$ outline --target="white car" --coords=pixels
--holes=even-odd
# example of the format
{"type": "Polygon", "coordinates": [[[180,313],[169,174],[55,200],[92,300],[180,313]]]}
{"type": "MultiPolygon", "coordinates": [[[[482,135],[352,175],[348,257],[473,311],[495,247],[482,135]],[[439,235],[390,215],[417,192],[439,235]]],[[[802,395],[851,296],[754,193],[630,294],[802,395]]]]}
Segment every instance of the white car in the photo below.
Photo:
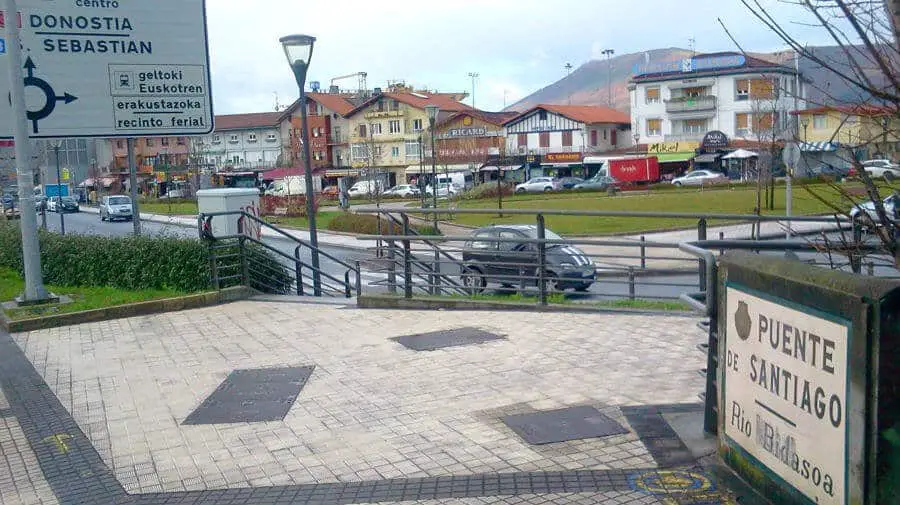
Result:
{"type": "Polygon", "coordinates": [[[394,196],[406,198],[413,197],[417,197],[420,195],[420,191],[418,187],[411,185],[398,185],[386,191],[385,191],[384,195],[389,196],[394,196]]]}
{"type": "MultiPolygon", "coordinates": [[[[460,189],[456,184],[450,183],[439,183],[437,186],[437,196],[441,198],[458,195],[461,191],[460,189]]],[[[431,185],[426,188],[426,195],[433,195],[433,189],[431,185]]]]}
{"type": "Polygon", "coordinates": [[[672,179],[671,183],[676,186],[696,186],[716,184],[727,182],[729,179],[722,174],[717,172],[706,170],[696,170],[687,173],[683,176],[672,179]]]}
{"type": "Polygon", "coordinates": [[[885,159],[879,159],[875,160],[869,160],[862,163],[863,169],[872,179],[883,178],[888,181],[892,181],[896,178],[900,177],[900,165],[897,164],[885,159]]]}
{"type": "Polygon", "coordinates": [[[536,177],[516,186],[514,191],[517,193],[523,193],[530,192],[535,193],[556,191],[560,189],[560,184],[557,179],[550,177],[536,177]]]}
{"type": "MultiPolygon", "coordinates": [[[[850,214],[851,218],[855,217],[861,213],[859,212],[865,212],[874,223],[879,223],[880,221],[877,214],[874,202],[871,201],[858,204],[851,209],[850,214]]],[[[896,218],[895,210],[896,210],[897,199],[896,195],[891,195],[883,200],[883,205],[888,219],[893,222],[896,218]]]]}

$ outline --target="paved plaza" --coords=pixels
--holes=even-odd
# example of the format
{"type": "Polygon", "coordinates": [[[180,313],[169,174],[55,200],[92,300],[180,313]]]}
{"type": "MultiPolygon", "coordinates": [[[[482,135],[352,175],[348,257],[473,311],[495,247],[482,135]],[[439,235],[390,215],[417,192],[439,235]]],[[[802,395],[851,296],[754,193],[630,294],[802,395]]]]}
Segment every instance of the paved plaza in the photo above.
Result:
{"type": "Polygon", "coordinates": [[[704,339],[693,318],[676,316],[508,312],[378,311],[284,299],[243,301],[217,307],[0,336],[0,504],[103,503],[428,503],[735,503],[731,494],[684,443],[667,420],[680,415],[701,419],[697,393],[703,390],[705,358],[695,347],[704,339]]]}

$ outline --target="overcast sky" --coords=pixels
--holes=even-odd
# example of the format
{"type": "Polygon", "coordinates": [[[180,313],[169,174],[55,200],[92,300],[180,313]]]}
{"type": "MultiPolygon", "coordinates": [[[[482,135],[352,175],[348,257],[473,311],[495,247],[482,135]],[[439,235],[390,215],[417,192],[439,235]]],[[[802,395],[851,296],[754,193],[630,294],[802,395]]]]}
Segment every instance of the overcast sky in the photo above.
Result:
{"type": "MultiPolygon", "coordinates": [[[[326,89],[331,78],[360,71],[368,72],[368,87],[385,86],[388,80],[403,80],[411,84],[446,91],[471,91],[470,71],[481,74],[476,87],[476,107],[496,111],[504,106],[504,93],[509,104],[565,76],[565,62],[578,66],[599,56],[603,48],[612,48],[619,54],[664,47],[688,47],[690,37],[695,39],[698,53],[736,49],[716,20],[720,16],[747,51],[776,51],[786,46],[751,16],[739,0],[483,0],[393,1],[345,0],[207,0],[215,108],[218,114],[273,111],[276,91],[282,104],[289,103],[297,97],[297,88],[277,39],[284,34],[303,33],[318,37],[308,80],[318,80],[326,89]]],[[[800,10],[777,0],[759,0],[772,6],[773,13],[784,21],[802,21],[800,10]]],[[[829,43],[821,34],[794,25],[801,41],[812,45],[829,43]]],[[[355,78],[340,82],[343,88],[356,88],[355,78]]]]}

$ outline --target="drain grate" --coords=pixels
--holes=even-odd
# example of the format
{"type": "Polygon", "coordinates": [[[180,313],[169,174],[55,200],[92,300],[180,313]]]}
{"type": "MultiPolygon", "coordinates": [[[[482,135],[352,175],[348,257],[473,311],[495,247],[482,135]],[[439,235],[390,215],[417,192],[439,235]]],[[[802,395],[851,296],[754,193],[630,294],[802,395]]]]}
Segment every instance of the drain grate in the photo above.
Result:
{"type": "Polygon", "coordinates": [[[445,348],[480,344],[496,340],[505,340],[504,336],[499,335],[484,331],[477,328],[467,327],[398,337],[391,339],[412,350],[419,351],[432,351],[445,348]]]}
{"type": "Polygon", "coordinates": [[[627,429],[595,408],[587,406],[576,406],[562,409],[515,415],[505,417],[502,421],[529,444],[538,445],[625,434],[630,433],[627,429]]]}
{"type": "Polygon", "coordinates": [[[193,425],[268,422],[283,420],[314,370],[315,366],[302,366],[304,367],[234,370],[205,401],[184,420],[183,425],[193,425]]]}

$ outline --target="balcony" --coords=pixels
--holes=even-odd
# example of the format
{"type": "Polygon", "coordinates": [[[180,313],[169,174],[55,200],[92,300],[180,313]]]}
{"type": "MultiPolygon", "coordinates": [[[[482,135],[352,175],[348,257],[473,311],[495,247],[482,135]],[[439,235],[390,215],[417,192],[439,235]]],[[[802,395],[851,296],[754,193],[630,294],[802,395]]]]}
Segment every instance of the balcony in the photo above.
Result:
{"type": "Polygon", "coordinates": [[[399,117],[404,117],[404,110],[384,110],[382,111],[374,110],[365,113],[364,116],[367,119],[392,118],[399,117]]]}
{"type": "Polygon", "coordinates": [[[713,112],[717,109],[717,100],[716,96],[707,95],[709,96],[691,97],[680,97],[665,101],[666,112],[670,114],[702,112],[706,111],[713,112]]]}

